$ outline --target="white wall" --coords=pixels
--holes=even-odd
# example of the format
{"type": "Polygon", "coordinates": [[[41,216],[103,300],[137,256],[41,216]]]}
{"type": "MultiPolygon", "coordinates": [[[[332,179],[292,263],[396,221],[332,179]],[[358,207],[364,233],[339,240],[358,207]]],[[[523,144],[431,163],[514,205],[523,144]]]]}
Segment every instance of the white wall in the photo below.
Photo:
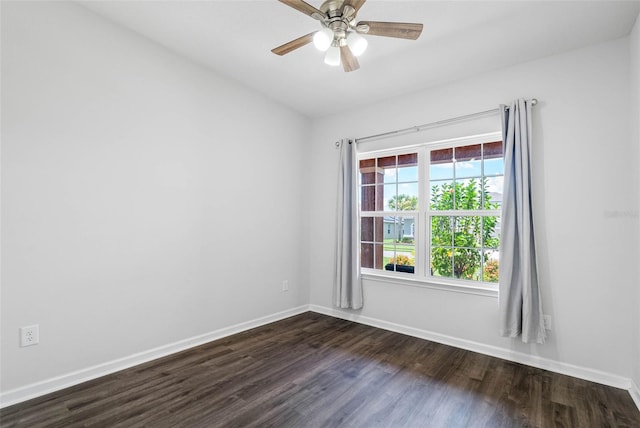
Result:
{"type": "MultiPolygon", "coordinates": [[[[541,279],[545,311],[554,317],[554,329],[546,346],[527,346],[498,337],[497,299],[372,281],[366,283],[363,315],[505,350],[513,350],[630,378],[640,385],[640,289],[638,266],[638,218],[638,178],[629,180],[638,160],[639,23],[630,40],[623,39],[419,92],[310,123],[307,119],[230,81],[221,78],[71,3],[15,3],[2,1],[2,171],[1,392],[6,391],[311,302],[331,308],[334,212],[338,152],[332,142],[345,136],[358,137],[488,109],[518,97],[536,97],[541,101],[534,109],[537,217],[539,234],[541,279]],[[35,347],[18,348],[18,327],[39,323],[42,343],[35,347]],[[281,280],[290,279],[291,292],[280,292],[281,280]],[[635,123],[623,107],[630,104],[636,109],[635,123]],[[301,202],[311,200],[309,213],[300,210],[301,202]],[[304,143],[313,134],[311,149],[304,143]]],[[[406,137],[407,141],[496,128],[496,118],[406,137]]]]}
{"type": "MultiPolygon", "coordinates": [[[[640,194],[640,173],[637,167],[640,163],[640,14],[637,19],[633,30],[630,36],[630,46],[631,68],[630,72],[632,89],[631,94],[632,99],[631,110],[632,117],[631,126],[632,133],[635,144],[635,150],[636,168],[633,168],[636,174],[636,194],[640,194]]],[[[635,344],[634,359],[635,363],[634,380],[637,388],[640,388],[640,258],[639,256],[636,263],[638,269],[636,281],[637,297],[635,308],[635,344]]],[[[635,207],[635,215],[638,216],[640,211],[640,199],[635,207]]],[[[638,234],[635,242],[640,242],[640,234],[638,234]]],[[[637,392],[640,401],[640,389],[637,392]]]]}
{"type": "Polygon", "coordinates": [[[305,146],[310,126],[308,119],[230,81],[217,76],[124,29],[114,25],[75,4],[63,2],[2,2],[2,282],[1,299],[2,349],[1,380],[3,392],[308,303],[303,215],[299,211],[304,189],[302,179],[308,160],[305,146]],[[18,328],[29,324],[40,324],[40,345],[18,348],[18,328]],[[281,293],[281,280],[288,279],[292,290],[281,293]]]}
{"type": "MultiPolygon", "coordinates": [[[[632,372],[632,312],[637,302],[631,299],[638,279],[635,267],[638,259],[637,233],[638,219],[628,215],[637,205],[637,195],[630,171],[638,166],[630,155],[629,72],[629,40],[625,38],[580,50],[493,72],[451,84],[421,91],[342,114],[314,121],[310,189],[316,202],[309,214],[314,227],[310,232],[310,264],[311,304],[328,308],[332,306],[332,276],[334,211],[338,152],[332,142],[341,137],[359,137],[490,109],[519,97],[536,97],[540,102],[534,109],[534,191],[539,249],[540,281],[545,312],[553,316],[553,327],[547,345],[527,345],[498,336],[498,300],[494,298],[365,280],[363,316],[481,345],[485,349],[515,351],[568,365],[578,366],[594,373],[604,372],[618,379],[628,379],[632,372]]],[[[459,133],[467,124],[458,128],[440,129],[438,137],[459,133]]],[[[419,133],[406,136],[407,142],[430,138],[419,133]]],[[[488,122],[477,126],[478,131],[492,125],[488,122]]],[[[492,124],[497,128],[497,117],[492,124]]]]}

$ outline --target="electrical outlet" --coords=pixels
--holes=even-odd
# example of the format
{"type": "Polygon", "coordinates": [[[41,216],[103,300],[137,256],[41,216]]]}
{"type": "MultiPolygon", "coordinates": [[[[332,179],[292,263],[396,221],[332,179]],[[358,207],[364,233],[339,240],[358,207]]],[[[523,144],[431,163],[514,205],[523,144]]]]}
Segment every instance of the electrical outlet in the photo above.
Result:
{"type": "Polygon", "coordinates": [[[543,315],[544,326],[546,330],[552,330],[552,319],[551,315],[543,315]]]}
{"type": "Polygon", "coordinates": [[[33,325],[20,328],[20,346],[23,347],[35,345],[39,343],[39,325],[33,325]]]}
{"type": "Polygon", "coordinates": [[[282,291],[285,292],[289,290],[289,281],[287,280],[283,280],[282,283],[282,291]]]}

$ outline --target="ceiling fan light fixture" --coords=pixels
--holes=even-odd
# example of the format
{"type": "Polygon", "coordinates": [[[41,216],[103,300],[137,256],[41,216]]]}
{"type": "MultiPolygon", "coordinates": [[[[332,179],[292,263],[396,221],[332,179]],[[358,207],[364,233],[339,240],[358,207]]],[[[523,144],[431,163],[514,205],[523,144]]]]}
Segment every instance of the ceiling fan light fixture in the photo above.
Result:
{"type": "Polygon", "coordinates": [[[331,46],[327,51],[324,60],[325,64],[332,66],[339,66],[341,57],[340,54],[340,48],[337,46],[331,46]]]}
{"type": "Polygon", "coordinates": [[[368,43],[366,39],[355,32],[351,32],[347,37],[347,44],[352,52],[356,57],[361,55],[367,49],[368,43]]]}
{"type": "Polygon", "coordinates": [[[318,50],[325,52],[324,62],[332,67],[342,65],[345,72],[351,72],[361,68],[356,57],[362,55],[367,48],[368,42],[362,35],[379,36],[411,40],[415,40],[422,34],[423,24],[417,23],[374,21],[356,21],[356,15],[367,0],[324,0],[319,9],[303,0],[278,0],[282,3],[318,21],[321,26],[320,30],[314,31],[290,41],[271,50],[274,54],[282,56],[313,42],[318,50]]]}
{"type": "Polygon", "coordinates": [[[325,27],[315,33],[313,37],[313,41],[314,45],[318,50],[323,51],[327,51],[330,47],[333,41],[334,35],[332,30],[325,27]]]}

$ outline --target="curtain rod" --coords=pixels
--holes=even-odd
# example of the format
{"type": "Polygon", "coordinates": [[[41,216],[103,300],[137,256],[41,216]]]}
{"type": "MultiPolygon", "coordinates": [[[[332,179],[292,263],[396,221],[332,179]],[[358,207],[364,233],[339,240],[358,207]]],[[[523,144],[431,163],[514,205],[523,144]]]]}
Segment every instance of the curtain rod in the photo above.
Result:
{"type": "MultiPolygon", "coordinates": [[[[390,136],[404,134],[412,132],[419,132],[424,129],[447,124],[454,122],[470,119],[499,112],[500,108],[495,108],[489,110],[465,115],[433,122],[425,124],[402,129],[354,139],[353,142],[357,143],[364,142],[368,140],[376,139],[390,136]]],[[[532,105],[536,105],[538,100],[534,98],[530,100],[532,105]]]]}

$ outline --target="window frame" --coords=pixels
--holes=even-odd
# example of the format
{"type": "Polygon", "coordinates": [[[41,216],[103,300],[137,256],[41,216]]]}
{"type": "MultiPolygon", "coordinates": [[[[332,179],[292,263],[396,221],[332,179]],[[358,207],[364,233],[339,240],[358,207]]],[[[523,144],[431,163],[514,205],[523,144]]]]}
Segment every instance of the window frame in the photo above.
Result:
{"type": "MultiPolygon", "coordinates": [[[[358,264],[363,278],[368,280],[421,287],[493,297],[498,297],[498,283],[433,276],[426,273],[430,263],[431,239],[431,216],[438,215],[449,216],[501,216],[501,210],[430,210],[431,190],[429,171],[430,151],[448,148],[502,141],[502,136],[499,131],[483,134],[427,142],[411,145],[367,150],[360,147],[356,158],[357,172],[357,238],[358,264]],[[360,160],[390,156],[395,156],[417,152],[418,162],[418,209],[411,211],[361,211],[362,186],[359,168],[360,160]],[[414,217],[415,267],[414,273],[409,273],[361,267],[361,218],[370,217],[414,217]]],[[[482,255],[483,246],[480,250],[482,255]]]]}

